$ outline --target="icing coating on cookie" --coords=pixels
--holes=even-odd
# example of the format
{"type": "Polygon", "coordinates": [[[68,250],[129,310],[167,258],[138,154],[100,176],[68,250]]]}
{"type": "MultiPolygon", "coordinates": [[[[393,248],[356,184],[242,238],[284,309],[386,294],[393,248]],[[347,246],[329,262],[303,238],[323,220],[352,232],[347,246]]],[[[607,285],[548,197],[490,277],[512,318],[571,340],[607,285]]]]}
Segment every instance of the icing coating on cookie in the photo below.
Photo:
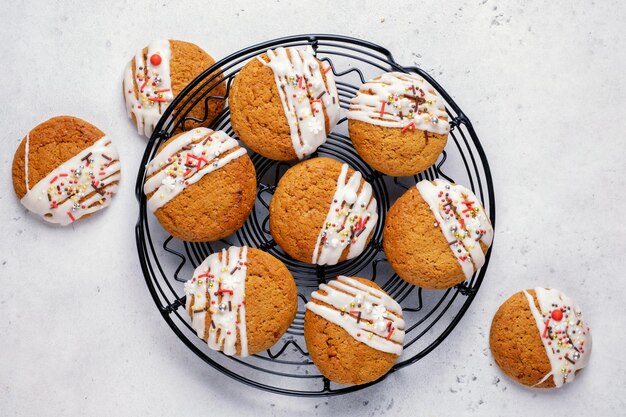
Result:
{"type": "Polygon", "coordinates": [[[222,131],[214,131],[207,128],[201,127],[182,134],[163,148],[147,166],[146,175],[147,179],[144,185],[144,193],[148,195],[152,194],[147,203],[148,208],[153,212],[174,198],[190,185],[197,182],[206,175],[223,167],[230,162],[246,154],[246,149],[240,148],[222,157],[226,152],[238,146],[238,142],[222,131]]]}
{"type": "Polygon", "coordinates": [[[289,125],[293,148],[299,160],[313,152],[326,141],[326,136],[324,108],[329,119],[330,131],[334,128],[339,119],[339,100],[332,72],[327,67],[324,71],[326,75],[326,84],[324,80],[321,65],[313,54],[313,50],[309,47],[305,50],[292,47],[286,48],[281,47],[274,50],[267,50],[268,62],[264,61],[261,57],[256,58],[262,63],[272,69],[286,118],[289,125]]]}
{"type": "Polygon", "coordinates": [[[429,206],[436,220],[435,227],[439,226],[449,244],[450,248],[461,267],[466,278],[470,278],[474,272],[484,265],[485,257],[479,242],[483,242],[487,246],[491,245],[493,238],[493,229],[481,203],[475,195],[467,188],[457,184],[452,184],[444,179],[436,179],[432,182],[425,180],[415,184],[422,198],[429,206]]]}
{"type": "Polygon", "coordinates": [[[532,295],[525,290],[523,291],[528,301],[531,312],[537,324],[541,339],[552,368],[550,372],[534,386],[540,384],[552,377],[556,388],[560,387],[565,383],[573,381],[577,370],[581,369],[587,366],[591,355],[592,341],[590,330],[583,318],[581,309],[568,297],[558,290],[539,287],[534,289],[539,306],[538,310],[532,295]]]}
{"type": "Polygon", "coordinates": [[[416,129],[441,134],[448,133],[449,129],[448,117],[442,100],[430,83],[417,75],[398,72],[390,72],[381,75],[364,84],[349,104],[348,118],[380,126],[394,128],[400,128],[404,131],[416,129]]]}
{"type": "Polygon", "coordinates": [[[192,328],[196,331],[198,336],[206,340],[210,349],[223,351],[226,355],[235,355],[237,338],[240,343],[240,356],[248,356],[248,349],[245,310],[245,285],[247,269],[247,247],[236,247],[232,246],[221,251],[221,258],[217,252],[211,255],[194,271],[193,278],[185,283],[186,308],[192,319],[192,328]]]}
{"type": "Polygon", "coordinates": [[[306,308],[317,315],[343,328],[355,339],[377,350],[398,355],[402,353],[405,333],[404,331],[405,323],[402,318],[402,310],[399,304],[384,292],[366,285],[354,279],[344,276],[338,276],[336,280],[331,281],[327,284],[321,284],[318,291],[313,292],[311,297],[326,304],[322,304],[311,301],[306,304],[306,308]]]}
{"type": "Polygon", "coordinates": [[[320,231],[313,254],[312,263],[320,265],[333,265],[337,264],[345,248],[349,246],[347,259],[351,259],[363,253],[368,237],[372,232],[378,219],[376,199],[372,197],[372,187],[366,181],[361,188],[362,174],[356,170],[346,182],[349,166],[344,163],[337,181],[337,187],[329,210],[324,223],[320,231]]]}
{"type": "Polygon", "coordinates": [[[134,57],[135,67],[133,72],[132,61],[126,66],[123,83],[124,95],[128,116],[134,115],[136,120],[138,133],[150,137],[156,124],[164,111],[174,98],[171,86],[170,66],[171,48],[168,40],[156,40],[148,45],[147,57],[143,53],[143,49],[139,49],[134,57]]]}
{"type": "Polygon", "coordinates": [[[92,145],[62,164],[51,172],[30,189],[28,179],[29,151],[29,134],[25,142],[25,170],[27,194],[20,201],[30,211],[43,217],[46,221],[62,225],[67,225],[86,215],[102,209],[110,204],[112,195],[117,191],[117,184],[120,179],[120,165],[117,150],[106,136],[101,138],[92,145]]]}

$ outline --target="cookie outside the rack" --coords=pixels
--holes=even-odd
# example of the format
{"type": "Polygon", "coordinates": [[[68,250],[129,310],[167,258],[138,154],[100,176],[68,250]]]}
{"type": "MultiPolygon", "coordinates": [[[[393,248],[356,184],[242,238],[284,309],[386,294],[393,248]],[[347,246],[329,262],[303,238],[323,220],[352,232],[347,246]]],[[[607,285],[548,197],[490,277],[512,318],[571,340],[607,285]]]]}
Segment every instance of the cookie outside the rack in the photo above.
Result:
{"type": "Polygon", "coordinates": [[[292,160],[301,159],[313,152],[326,141],[327,136],[339,120],[339,99],[330,66],[317,60],[310,49],[280,47],[251,60],[241,69],[235,79],[229,98],[229,104],[232,127],[242,141],[254,151],[268,158],[276,160],[292,160]]]}
{"type": "Polygon", "coordinates": [[[372,193],[371,185],[362,179],[362,175],[347,165],[330,158],[321,157],[307,160],[290,168],[280,180],[270,204],[269,210],[271,235],[281,248],[292,257],[303,262],[322,265],[333,265],[345,260],[354,258],[362,253],[369,241],[378,219],[376,201],[372,193]]]}
{"type": "Polygon", "coordinates": [[[12,169],[14,190],[23,205],[29,210],[49,222],[63,225],[67,225],[86,217],[108,205],[117,189],[120,178],[120,165],[118,153],[110,138],[97,128],[84,120],[69,116],[58,116],[50,119],[33,128],[22,141],[15,153],[12,169]]]}
{"type": "MultiPolygon", "coordinates": [[[[205,70],[214,64],[215,60],[203,50],[194,44],[188,42],[176,40],[156,40],[144,48],[139,50],[125,68],[123,83],[123,94],[128,115],[137,126],[138,133],[150,137],[156,124],[165,110],[176,96],[193,80],[205,70]]],[[[202,122],[187,120],[184,125],[185,131],[200,126],[207,126],[223,109],[226,100],[216,98],[206,101],[201,99],[185,117],[192,117],[202,121],[207,111],[206,121],[202,122]]],[[[211,96],[224,96],[226,90],[224,83],[219,83],[210,92],[211,96]]],[[[217,82],[213,81],[208,87],[217,82]]]]}
{"type": "Polygon", "coordinates": [[[471,277],[485,263],[485,254],[493,239],[493,229],[481,203],[471,191],[460,185],[451,183],[442,179],[437,179],[432,182],[425,180],[412,187],[395,202],[388,212],[385,224],[383,239],[383,248],[391,267],[401,278],[410,283],[424,288],[439,289],[449,288],[471,277]]]}
{"type": "Polygon", "coordinates": [[[238,142],[221,131],[216,132],[204,127],[200,127],[193,130],[175,135],[162,145],[154,159],[147,165],[144,192],[147,197],[147,208],[152,211],[165,230],[173,236],[182,240],[200,242],[219,240],[233,233],[243,225],[254,206],[256,194],[256,171],[244,148],[238,147],[238,142]]]}
{"type": "Polygon", "coordinates": [[[434,164],[446,145],[449,129],[448,117],[442,100],[431,85],[421,77],[414,74],[391,72],[380,75],[364,84],[350,103],[348,114],[350,139],[359,154],[370,166],[387,175],[402,176],[414,175],[425,170],[434,164]]]}
{"type": "Polygon", "coordinates": [[[307,349],[311,358],[322,374],[333,382],[344,384],[362,384],[377,380],[388,372],[402,352],[404,339],[404,323],[401,306],[390,297],[375,283],[365,278],[340,276],[336,279],[320,286],[312,295],[306,307],[304,333],[307,349]]]}
{"type": "Polygon", "coordinates": [[[513,295],[500,306],[493,319],[490,332],[490,348],[495,361],[505,374],[521,384],[535,388],[552,388],[559,387],[574,380],[578,372],[587,365],[591,354],[592,342],[590,330],[580,309],[573,301],[557,289],[538,288],[521,291],[513,295]]]}
{"type": "Polygon", "coordinates": [[[273,346],[287,330],[295,317],[297,306],[297,290],[295,282],[290,272],[284,264],[270,254],[254,248],[234,246],[211,255],[195,270],[192,278],[185,284],[186,308],[192,321],[192,326],[199,336],[206,341],[211,349],[222,351],[228,355],[246,356],[261,352],[273,346]]]}

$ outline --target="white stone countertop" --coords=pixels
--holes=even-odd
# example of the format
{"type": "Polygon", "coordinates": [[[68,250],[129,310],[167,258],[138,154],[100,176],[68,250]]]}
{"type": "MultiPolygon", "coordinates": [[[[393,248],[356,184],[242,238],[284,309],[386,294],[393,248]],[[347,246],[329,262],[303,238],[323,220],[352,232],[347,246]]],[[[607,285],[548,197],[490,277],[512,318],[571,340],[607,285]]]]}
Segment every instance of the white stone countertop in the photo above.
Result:
{"type": "Polygon", "coordinates": [[[0,77],[2,137],[0,145],[0,416],[194,416],[267,415],[354,416],[532,416],[552,414],[614,416],[626,414],[625,308],[626,227],[621,215],[626,203],[626,177],[624,125],[626,118],[626,4],[618,1],[532,1],[458,0],[411,2],[368,1],[354,2],[166,1],[5,1],[0,12],[0,77]],[[137,48],[156,38],[184,39],[198,44],[218,59],[245,46],[278,37],[302,33],[337,33],[365,39],[390,48],[399,63],[418,65],[431,73],[450,93],[474,123],[492,167],[497,201],[497,228],[492,260],[482,287],[459,327],[429,356],[371,388],[349,395],[325,399],[300,399],[264,393],[239,384],[204,364],[177,339],[157,312],[141,273],[133,234],[138,211],[133,192],[136,174],[145,143],[126,116],[120,93],[121,72],[137,48]],[[35,125],[60,113],[79,116],[101,128],[116,141],[124,165],[120,193],[106,211],[68,228],[51,227],[24,211],[11,188],[11,163],[20,139],[35,125]],[[498,306],[515,291],[534,286],[558,287],[580,303],[593,329],[594,350],[590,365],[573,383],[556,392],[526,390],[505,377],[495,365],[488,348],[489,325],[498,306]]]}

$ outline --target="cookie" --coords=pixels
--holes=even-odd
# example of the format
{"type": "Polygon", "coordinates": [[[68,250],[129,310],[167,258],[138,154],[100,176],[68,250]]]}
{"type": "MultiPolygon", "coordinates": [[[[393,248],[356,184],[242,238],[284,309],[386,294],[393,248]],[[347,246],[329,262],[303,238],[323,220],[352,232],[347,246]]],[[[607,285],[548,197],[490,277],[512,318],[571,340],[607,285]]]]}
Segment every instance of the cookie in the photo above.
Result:
{"type": "Polygon", "coordinates": [[[339,98],[329,64],[324,64],[315,57],[312,49],[289,48],[278,48],[249,61],[235,78],[229,98],[229,104],[232,127],[242,141],[254,151],[268,158],[276,160],[290,160],[301,159],[312,153],[326,141],[327,136],[339,121],[339,98]]]}
{"type": "Polygon", "coordinates": [[[360,172],[352,170],[348,165],[329,158],[313,158],[295,165],[286,172],[280,180],[270,204],[269,211],[271,235],[278,245],[292,257],[300,261],[320,265],[333,265],[361,254],[368,243],[378,220],[376,199],[372,196],[372,186],[363,180],[360,172]]]}
{"type": "Polygon", "coordinates": [[[70,116],[58,116],[50,119],[33,128],[21,142],[15,154],[12,167],[14,189],[21,203],[30,211],[40,216],[46,221],[62,225],[68,225],[79,219],[84,218],[109,205],[113,194],[117,192],[120,175],[120,165],[118,153],[111,140],[100,130],[86,121],[70,116]]]}
{"type": "Polygon", "coordinates": [[[490,348],[495,361],[505,374],[521,384],[536,388],[557,388],[574,380],[577,373],[589,363],[592,347],[592,337],[581,310],[574,302],[559,290],[538,287],[533,290],[523,290],[513,295],[500,306],[493,319],[490,332],[490,348]]]}
{"type": "Polygon", "coordinates": [[[183,240],[201,242],[219,240],[233,233],[243,225],[253,208],[256,194],[256,174],[255,169],[245,149],[238,146],[238,142],[223,132],[202,127],[175,135],[161,146],[157,155],[147,166],[144,192],[147,197],[147,208],[152,211],[163,227],[173,236],[183,240]]]}
{"type": "Polygon", "coordinates": [[[401,278],[412,284],[426,288],[437,289],[449,288],[469,278],[484,265],[486,252],[493,240],[493,230],[482,204],[469,189],[442,179],[437,179],[432,182],[425,180],[412,187],[396,201],[390,209],[386,218],[383,239],[383,248],[391,267],[401,278]]]}
{"type": "Polygon", "coordinates": [[[306,307],[304,330],[305,341],[311,358],[322,374],[332,381],[342,384],[364,384],[378,379],[388,372],[402,352],[405,333],[401,306],[384,292],[377,284],[364,278],[339,276],[336,280],[320,285],[319,289],[313,293],[306,307]]]}
{"type": "Polygon", "coordinates": [[[290,272],[284,264],[269,254],[258,249],[243,247],[231,247],[209,256],[194,272],[193,278],[185,283],[186,309],[190,316],[193,328],[201,338],[207,341],[209,348],[222,351],[228,355],[246,356],[261,352],[273,346],[286,331],[295,317],[297,306],[297,291],[295,282],[290,272]]]}
{"type": "Polygon", "coordinates": [[[387,175],[398,176],[414,175],[425,170],[434,164],[446,145],[449,129],[449,124],[444,102],[429,83],[418,75],[396,72],[389,72],[375,78],[364,84],[349,104],[348,123],[350,137],[355,148],[359,154],[370,166],[387,175]]]}
{"type": "MultiPolygon", "coordinates": [[[[195,78],[215,63],[214,59],[202,49],[192,43],[175,40],[156,40],[143,49],[138,50],[135,56],[127,65],[124,72],[123,91],[127,112],[129,116],[137,126],[138,134],[150,137],[162,114],[176,96],[195,78]]],[[[207,126],[223,109],[225,100],[216,98],[207,101],[201,100],[189,113],[181,115],[205,121],[199,122],[190,120],[185,123],[184,128],[188,130],[200,126],[207,126]],[[207,115],[205,120],[205,111],[207,115]]],[[[225,96],[225,85],[221,83],[210,92],[212,96],[225,96]]]]}

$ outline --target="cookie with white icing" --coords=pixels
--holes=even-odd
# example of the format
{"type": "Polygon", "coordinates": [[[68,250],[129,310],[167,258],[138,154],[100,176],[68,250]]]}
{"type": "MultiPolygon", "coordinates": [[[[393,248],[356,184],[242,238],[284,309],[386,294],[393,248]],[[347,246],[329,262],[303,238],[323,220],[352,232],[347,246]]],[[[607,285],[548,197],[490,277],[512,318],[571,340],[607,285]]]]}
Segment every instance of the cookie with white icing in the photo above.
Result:
{"type": "Polygon", "coordinates": [[[493,228],[479,199],[466,187],[440,179],[432,181],[425,180],[412,187],[396,201],[390,209],[386,218],[383,239],[384,251],[393,270],[404,280],[421,287],[436,289],[449,288],[471,277],[485,263],[485,255],[493,240],[493,228]]]}
{"type": "Polygon", "coordinates": [[[209,348],[221,351],[228,355],[248,356],[270,348],[282,337],[295,317],[297,306],[297,289],[292,275],[283,263],[269,254],[258,249],[233,246],[211,255],[195,270],[192,278],[185,283],[186,307],[191,319],[193,328],[199,336],[207,342],[209,348]]]}
{"type": "Polygon", "coordinates": [[[322,374],[332,381],[343,384],[362,384],[376,380],[388,372],[402,352],[405,333],[401,306],[381,289],[376,283],[363,278],[339,276],[336,280],[320,285],[319,289],[313,293],[306,307],[304,330],[305,339],[310,356],[322,374]]]}
{"type": "MultiPolygon", "coordinates": [[[[150,137],[155,127],[165,110],[176,96],[193,80],[205,70],[214,64],[215,60],[206,52],[194,44],[177,40],[155,40],[146,47],[138,50],[135,55],[125,68],[123,82],[123,94],[128,115],[137,126],[138,134],[150,137]]],[[[188,120],[181,129],[186,130],[201,126],[208,126],[211,122],[223,109],[225,100],[216,98],[212,98],[207,101],[201,100],[189,113],[178,116],[191,117],[204,121],[200,122],[188,120]]],[[[225,92],[225,85],[216,81],[207,88],[214,87],[210,96],[223,96],[225,92]]]]}
{"type": "Polygon", "coordinates": [[[232,125],[239,138],[254,151],[268,158],[276,160],[289,160],[302,159],[313,152],[326,141],[327,137],[339,120],[339,99],[330,65],[317,59],[310,48],[306,49],[292,47],[286,48],[281,47],[266,53],[248,62],[241,70],[235,79],[229,98],[232,125]]]}
{"type": "Polygon", "coordinates": [[[15,154],[12,168],[14,189],[21,203],[30,211],[49,222],[63,225],[67,225],[86,217],[110,204],[112,197],[117,191],[120,178],[120,165],[118,153],[111,140],[98,128],[79,118],[68,116],[60,116],[49,119],[32,129],[21,142],[15,154]]]}
{"type": "Polygon", "coordinates": [[[351,100],[347,116],[350,136],[353,144],[358,153],[370,166],[387,175],[400,176],[414,175],[425,170],[434,164],[446,145],[449,129],[448,117],[443,100],[429,83],[418,75],[396,72],[390,72],[381,75],[365,83],[351,100]]]}
{"type": "Polygon", "coordinates": [[[270,229],[273,239],[292,257],[300,261],[320,265],[333,265],[360,255],[368,244],[378,220],[377,203],[370,184],[363,180],[361,173],[352,169],[348,165],[329,158],[313,158],[295,165],[286,172],[280,180],[269,207],[270,221],[270,229]]]}
{"type": "Polygon", "coordinates": [[[592,339],[589,327],[581,310],[573,301],[559,290],[538,287],[533,289],[523,290],[513,295],[500,306],[492,322],[490,334],[490,347],[495,361],[505,374],[520,383],[533,388],[557,388],[573,381],[580,370],[588,365],[592,348],[592,339]]]}
{"type": "Polygon", "coordinates": [[[171,235],[186,241],[213,241],[221,239],[233,233],[243,225],[253,208],[256,194],[256,174],[254,166],[245,149],[240,147],[237,141],[223,132],[201,127],[173,136],[160,147],[157,154],[147,165],[144,189],[147,199],[147,208],[152,211],[161,224],[171,235]]]}

